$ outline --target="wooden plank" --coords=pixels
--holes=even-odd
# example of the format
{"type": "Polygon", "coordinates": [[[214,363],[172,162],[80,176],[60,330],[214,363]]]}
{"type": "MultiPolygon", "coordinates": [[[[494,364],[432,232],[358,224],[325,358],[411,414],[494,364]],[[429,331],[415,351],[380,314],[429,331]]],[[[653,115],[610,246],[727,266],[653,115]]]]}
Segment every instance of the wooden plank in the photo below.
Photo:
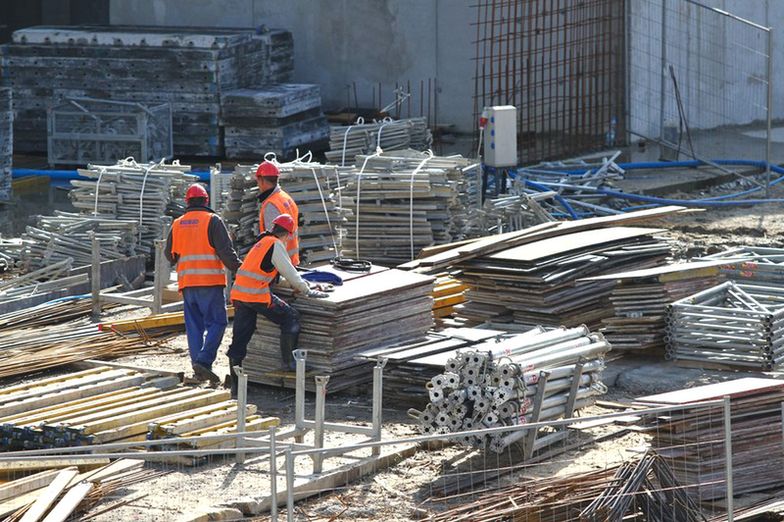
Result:
{"type": "Polygon", "coordinates": [[[0,485],[0,501],[4,501],[11,498],[17,497],[29,492],[46,487],[50,484],[59,473],[59,470],[47,470],[0,485]]]}
{"type": "Polygon", "coordinates": [[[19,522],[38,522],[55,502],[71,481],[79,472],[75,469],[67,469],[59,472],[57,476],[43,491],[33,504],[27,511],[19,522]]]}
{"type": "Polygon", "coordinates": [[[691,388],[637,398],[636,402],[656,404],[671,404],[675,405],[720,399],[726,396],[737,398],[771,391],[784,390],[784,380],[764,378],[747,377],[730,381],[691,388]]]}
{"type": "MultiPolygon", "coordinates": [[[[667,274],[689,274],[689,277],[701,277],[718,274],[720,265],[726,264],[726,260],[722,261],[719,260],[715,261],[708,261],[677,263],[660,266],[646,269],[629,271],[584,278],[579,280],[580,281],[614,280],[637,279],[660,276],[667,274]]],[[[671,278],[666,281],[673,281],[678,279],[671,278]]]]}
{"type": "Polygon", "coordinates": [[[46,517],[42,522],[65,522],[72,514],[94,486],[92,483],[82,482],[70,488],[59,502],[54,506],[46,517]]]}
{"type": "Polygon", "coordinates": [[[0,519],[4,519],[9,515],[13,514],[19,510],[34,503],[40,494],[43,488],[38,489],[21,495],[12,499],[8,499],[0,503],[0,519]]]}
{"type": "Polygon", "coordinates": [[[40,471],[41,470],[76,467],[79,469],[92,469],[109,464],[109,459],[85,459],[78,456],[73,457],[54,457],[51,459],[40,460],[4,462],[0,461],[0,475],[14,474],[22,472],[40,471]]]}

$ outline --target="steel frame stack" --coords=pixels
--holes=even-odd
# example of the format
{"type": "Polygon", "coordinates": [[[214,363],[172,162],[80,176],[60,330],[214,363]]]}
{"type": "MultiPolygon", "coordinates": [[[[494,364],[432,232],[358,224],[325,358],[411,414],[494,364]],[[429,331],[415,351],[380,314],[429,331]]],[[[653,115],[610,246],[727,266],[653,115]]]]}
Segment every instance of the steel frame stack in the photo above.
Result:
{"type": "Polygon", "coordinates": [[[66,164],[111,163],[132,156],[139,161],[158,161],[173,155],[171,106],[167,103],[147,106],[136,102],[124,102],[83,98],[69,98],[65,103],[49,108],[47,112],[48,146],[48,161],[50,165],[66,164]]]}
{"type": "Polygon", "coordinates": [[[780,369],[784,359],[784,288],[769,286],[744,284],[728,281],[673,303],[668,312],[668,321],[666,338],[668,358],[688,364],[711,365],[762,370],[780,369]]]}
{"type": "Polygon", "coordinates": [[[731,249],[702,258],[706,260],[726,260],[726,264],[722,265],[720,269],[721,274],[728,279],[739,281],[753,281],[763,284],[778,285],[784,283],[784,249],[752,246],[745,246],[731,249]]]}

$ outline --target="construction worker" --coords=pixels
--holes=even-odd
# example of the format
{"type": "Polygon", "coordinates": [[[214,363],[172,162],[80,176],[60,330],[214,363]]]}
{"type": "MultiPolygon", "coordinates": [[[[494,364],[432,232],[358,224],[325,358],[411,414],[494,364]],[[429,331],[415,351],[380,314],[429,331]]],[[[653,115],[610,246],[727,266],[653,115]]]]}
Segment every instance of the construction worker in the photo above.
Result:
{"type": "Polygon", "coordinates": [[[231,392],[236,397],[237,387],[237,380],[234,370],[234,366],[241,366],[247,352],[247,346],[255,332],[257,313],[262,315],[280,327],[280,350],[284,369],[292,371],[296,368],[293,352],[296,348],[300,330],[299,313],[284,301],[273,294],[270,290],[270,285],[274,283],[280,275],[286,279],[297,293],[303,293],[310,297],[325,298],[328,294],[324,293],[318,285],[312,289],[300,276],[287,254],[286,247],[296,229],[296,222],[290,214],[280,214],[271,223],[271,227],[249,251],[236,275],[230,296],[235,308],[233,324],[233,338],[227,353],[230,365],[231,392]]]}
{"type": "Polygon", "coordinates": [[[294,229],[289,239],[284,242],[288,254],[294,267],[300,265],[298,228],[300,217],[298,207],[289,194],[282,190],[278,183],[280,173],[278,167],[274,164],[266,160],[257,168],[256,178],[260,193],[258,197],[260,203],[259,229],[263,232],[271,229],[274,219],[283,214],[289,214],[294,220],[294,229]]]}
{"type": "Polygon", "coordinates": [[[173,222],[166,244],[165,255],[172,264],[176,264],[179,289],[183,296],[186,333],[192,367],[196,378],[203,381],[208,380],[214,384],[220,383],[220,379],[211,369],[228,323],[224,291],[227,281],[223,266],[234,272],[239,269],[241,262],[233,246],[227,229],[221,218],[208,206],[210,196],[201,184],[193,184],[186,190],[186,213],[173,222]]]}

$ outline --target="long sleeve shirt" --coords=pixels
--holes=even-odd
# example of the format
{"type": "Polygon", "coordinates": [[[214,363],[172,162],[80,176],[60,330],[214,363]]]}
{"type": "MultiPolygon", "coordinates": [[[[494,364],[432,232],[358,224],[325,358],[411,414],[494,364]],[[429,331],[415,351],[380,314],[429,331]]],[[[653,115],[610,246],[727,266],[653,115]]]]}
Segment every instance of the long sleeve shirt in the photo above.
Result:
{"type": "MultiPolygon", "coordinates": [[[[293,288],[298,292],[306,294],[310,288],[306,282],[301,277],[292,263],[284,245],[280,241],[276,241],[271,252],[271,262],[278,271],[282,277],[286,279],[293,288]]],[[[264,262],[262,262],[262,267],[264,266],[264,262]]]]}
{"type": "MultiPolygon", "coordinates": [[[[208,226],[208,240],[211,247],[215,250],[217,255],[221,261],[230,271],[235,272],[239,269],[241,262],[234,248],[228,231],[223,221],[213,210],[208,207],[188,207],[187,211],[196,210],[211,212],[213,213],[208,226]]],[[[174,265],[178,261],[178,256],[172,253],[172,232],[170,230],[168,235],[164,253],[169,262],[174,265]]]]}

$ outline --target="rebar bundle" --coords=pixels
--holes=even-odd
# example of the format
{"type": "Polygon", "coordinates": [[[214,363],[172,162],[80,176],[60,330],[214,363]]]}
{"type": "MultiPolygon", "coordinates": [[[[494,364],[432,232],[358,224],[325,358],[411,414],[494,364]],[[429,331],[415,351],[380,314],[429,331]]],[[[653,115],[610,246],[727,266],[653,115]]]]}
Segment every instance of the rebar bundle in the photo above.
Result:
{"type": "Polygon", "coordinates": [[[779,287],[739,283],[728,281],[719,285],[674,302],[669,309],[666,333],[667,356],[678,361],[691,361],[706,362],[737,368],[751,368],[761,370],[780,369],[784,359],[784,289],[779,287]]]}
{"type": "MultiPolygon", "coordinates": [[[[545,331],[538,329],[496,340],[487,341],[468,350],[459,352],[445,363],[444,373],[432,378],[427,386],[431,402],[417,416],[423,433],[448,433],[500,426],[513,426],[568,417],[576,410],[592,404],[595,397],[606,392],[606,387],[600,382],[604,356],[611,348],[600,334],[592,334],[586,327],[545,331]]],[[[534,435],[525,430],[488,436],[465,436],[462,443],[482,447],[486,446],[499,453],[512,444],[529,436],[528,455],[537,449],[534,435]]]]}
{"type": "Polygon", "coordinates": [[[331,127],[329,137],[330,150],[326,154],[327,160],[331,163],[336,163],[342,166],[352,164],[356,156],[373,153],[379,148],[385,151],[412,149],[419,151],[428,150],[432,144],[432,136],[425,117],[395,120],[389,119],[377,122],[366,123],[361,119],[356,123],[349,126],[331,127]]]}

